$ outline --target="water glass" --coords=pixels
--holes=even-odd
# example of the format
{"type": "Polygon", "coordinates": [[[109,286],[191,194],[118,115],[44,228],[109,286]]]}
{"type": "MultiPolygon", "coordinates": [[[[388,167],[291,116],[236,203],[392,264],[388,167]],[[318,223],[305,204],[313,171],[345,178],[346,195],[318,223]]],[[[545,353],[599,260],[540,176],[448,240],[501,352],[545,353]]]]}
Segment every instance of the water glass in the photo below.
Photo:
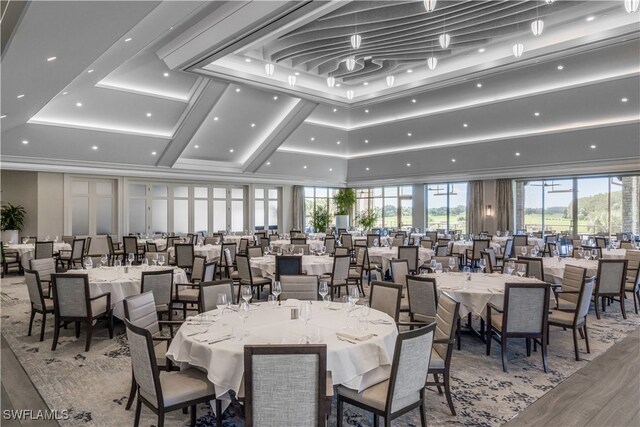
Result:
{"type": "Polygon", "coordinates": [[[450,271],[453,271],[457,263],[456,258],[452,257],[450,257],[448,261],[448,263],[450,271]]]}
{"type": "Polygon", "coordinates": [[[108,254],[103,254],[100,261],[101,263],[101,268],[103,268],[107,265],[109,261],[109,257],[108,254]]]}
{"type": "Polygon", "coordinates": [[[522,278],[525,274],[526,270],[526,265],[522,264],[518,264],[517,271],[518,276],[522,278]]]}
{"type": "Polygon", "coordinates": [[[309,321],[312,317],[311,304],[309,301],[303,301],[300,307],[300,317],[303,319],[305,323],[305,327],[307,326],[309,321]]]}
{"type": "Polygon", "coordinates": [[[164,265],[165,261],[164,255],[159,255],[158,261],[157,261],[160,266],[162,267],[164,265]]]}
{"type": "Polygon", "coordinates": [[[128,256],[129,267],[130,265],[131,267],[134,260],[135,256],[133,253],[129,253],[128,256]]]}
{"type": "Polygon", "coordinates": [[[327,296],[328,292],[328,283],[325,281],[324,281],[320,283],[319,290],[319,295],[321,295],[324,301],[325,296],[327,296]]]}
{"type": "Polygon", "coordinates": [[[282,291],[281,284],[281,282],[279,281],[275,281],[273,284],[272,289],[272,293],[278,298],[282,291]]]}
{"type": "Polygon", "coordinates": [[[224,313],[225,308],[227,308],[228,302],[227,294],[225,293],[219,293],[217,297],[217,308],[220,312],[220,316],[222,317],[224,313]]]}
{"type": "Polygon", "coordinates": [[[85,264],[85,269],[90,270],[93,268],[93,261],[91,257],[87,256],[86,258],[85,256],[84,266],[85,264]]]}
{"type": "Polygon", "coordinates": [[[328,308],[330,306],[331,302],[331,297],[328,295],[327,295],[323,297],[323,304],[324,308],[328,308]]]}
{"type": "Polygon", "coordinates": [[[142,267],[143,269],[147,269],[149,266],[148,259],[146,258],[145,257],[142,261],[142,267]]]}
{"type": "Polygon", "coordinates": [[[267,301],[269,305],[273,308],[275,308],[277,307],[278,299],[276,295],[271,294],[266,298],[268,298],[267,301]]]}
{"type": "Polygon", "coordinates": [[[252,296],[252,287],[249,285],[247,285],[242,287],[242,291],[241,296],[245,303],[247,303],[251,300],[252,296]]]}
{"type": "Polygon", "coordinates": [[[357,304],[358,300],[359,302],[360,296],[359,291],[357,286],[353,286],[350,290],[350,296],[349,294],[350,301],[353,305],[357,304]]]}

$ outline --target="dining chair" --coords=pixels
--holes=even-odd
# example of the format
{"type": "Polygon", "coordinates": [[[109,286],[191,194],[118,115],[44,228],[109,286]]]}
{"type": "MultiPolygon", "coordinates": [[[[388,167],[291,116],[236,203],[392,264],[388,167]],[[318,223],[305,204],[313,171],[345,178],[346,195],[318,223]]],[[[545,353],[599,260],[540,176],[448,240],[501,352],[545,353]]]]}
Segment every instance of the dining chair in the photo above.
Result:
{"type": "Polygon", "coordinates": [[[158,252],[158,248],[156,243],[152,242],[146,242],[145,256],[147,252],[151,252],[154,253],[158,252]]]}
{"type": "Polygon", "coordinates": [[[246,254],[249,247],[249,239],[247,238],[241,238],[239,242],[238,249],[238,254],[246,254]]]}
{"type": "Polygon", "coordinates": [[[127,261],[129,254],[134,254],[134,262],[139,262],[144,255],[144,249],[139,248],[138,243],[138,237],[134,235],[135,236],[123,236],[124,256],[124,260],[127,261]]]}
{"type": "Polygon", "coordinates": [[[367,234],[366,239],[366,246],[369,247],[374,247],[374,242],[378,241],[377,242],[379,246],[380,242],[380,236],[377,234],[367,234]]]}
{"type": "Polygon", "coordinates": [[[625,286],[627,271],[628,260],[624,259],[600,259],[598,262],[598,269],[594,293],[593,294],[597,319],[601,318],[598,302],[598,298],[601,300],[602,312],[606,311],[606,300],[611,300],[618,301],[621,307],[621,311],[624,319],[626,319],[626,313],[624,300],[625,296],[625,286]]]}
{"type": "Polygon", "coordinates": [[[346,294],[348,295],[348,284],[350,264],[350,255],[340,255],[336,254],[333,258],[333,263],[332,272],[321,276],[320,281],[327,281],[330,290],[331,300],[333,300],[334,294],[337,288],[339,298],[341,294],[341,288],[345,287],[346,294]]]}
{"type": "Polygon", "coordinates": [[[306,245],[307,243],[307,239],[305,236],[304,238],[298,237],[291,237],[290,242],[293,245],[306,245]]]}
{"type": "Polygon", "coordinates": [[[501,254],[495,253],[496,258],[498,262],[497,266],[501,260],[504,263],[505,260],[513,256],[514,254],[514,242],[512,238],[506,240],[504,249],[501,254]]]}
{"type": "MultiPolygon", "coordinates": [[[[233,246],[233,250],[229,247],[225,248],[223,253],[224,257],[224,265],[227,272],[226,277],[231,279],[235,282],[239,281],[239,276],[238,272],[236,268],[235,257],[234,253],[235,249],[235,243],[233,246]]],[[[219,275],[222,276],[222,273],[219,275]]]]}
{"type": "Polygon", "coordinates": [[[492,341],[494,340],[500,344],[501,348],[502,363],[503,371],[507,373],[507,348],[508,340],[515,338],[525,338],[527,358],[531,353],[531,340],[541,345],[541,350],[544,372],[548,372],[547,361],[547,347],[548,321],[550,286],[548,284],[514,283],[506,282],[502,309],[491,302],[487,303],[486,319],[486,354],[490,356],[492,341]]]}
{"type": "Polygon", "coordinates": [[[219,245],[223,238],[215,236],[213,237],[205,237],[204,241],[204,245],[219,245]]]}
{"type": "Polygon", "coordinates": [[[34,259],[54,258],[54,242],[50,241],[36,241],[35,248],[34,259]]]}
{"type": "Polygon", "coordinates": [[[429,239],[421,239],[420,241],[420,245],[422,248],[429,249],[433,249],[434,241],[433,241],[429,239]]]}
{"type": "Polygon", "coordinates": [[[271,279],[264,277],[254,277],[251,268],[249,259],[247,255],[238,254],[236,257],[236,261],[238,270],[239,282],[238,281],[239,286],[237,300],[238,304],[240,300],[242,286],[251,286],[252,293],[257,290],[257,296],[260,300],[260,296],[265,286],[269,286],[269,293],[271,293],[271,286],[272,282],[271,279]]]}
{"type": "Polygon", "coordinates": [[[91,249],[92,237],[88,236],[86,238],[83,256],[85,257],[87,256],[91,256],[90,251],[91,249]]]}
{"type": "Polygon", "coordinates": [[[65,266],[66,261],[66,269],[70,269],[78,263],[82,266],[83,264],[83,258],[85,239],[74,239],[71,250],[61,250],[58,257],[57,262],[63,269],[65,266]]]}
{"type": "Polygon", "coordinates": [[[167,242],[167,249],[175,246],[176,242],[180,242],[181,240],[181,238],[177,236],[168,236],[166,240],[167,242]]]}
{"type": "MultiPolygon", "coordinates": [[[[134,325],[148,330],[151,334],[153,342],[153,352],[158,367],[168,371],[175,368],[166,356],[167,351],[172,338],[172,336],[165,336],[161,334],[162,326],[168,326],[172,332],[174,326],[179,326],[184,322],[180,321],[166,321],[158,320],[158,316],[156,308],[158,304],[154,297],[154,292],[150,290],[126,297],[123,301],[124,313],[125,319],[134,325]]],[[[132,378],[129,396],[126,404],[125,409],[129,410],[133,404],[137,389],[135,380],[132,369],[132,378]]]]}
{"type": "Polygon", "coordinates": [[[620,244],[620,249],[625,249],[629,250],[629,249],[633,250],[634,248],[633,243],[629,241],[621,241],[620,244]]]}
{"type": "Polygon", "coordinates": [[[435,256],[447,256],[449,253],[449,245],[447,244],[437,244],[435,248],[435,256]]]}
{"type": "MultiPolygon", "coordinates": [[[[155,356],[152,333],[148,330],[134,325],[125,319],[128,341],[130,349],[133,371],[138,393],[134,423],[135,427],[139,426],[142,405],[143,403],[158,416],[157,427],[164,427],[165,413],[184,408],[190,408],[190,419],[192,427],[196,426],[197,410],[197,404],[216,400],[216,414],[222,414],[221,405],[215,394],[214,385],[208,381],[206,373],[194,368],[179,371],[165,372],[159,371],[155,356]]],[[[217,425],[221,427],[221,416],[217,416],[217,425]]]]}
{"type": "Polygon", "coordinates": [[[539,257],[533,257],[519,256],[516,258],[520,261],[526,262],[528,265],[527,278],[532,276],[541,281],[545,281],[543,263],[543,259],[539,257]]]}
{"type": "Polygon", "coordinates": [[[457,326],[459,318],[459,311],[460,303],[445,291],[439,299],[436,314],[433,347],[429,364],[428,374],[433,375],[434,381],[427,380],[425,387],[433,386],[437,387],[438,393],[442,394],[442,387],[444,387],[445,395],[452,415],[456,417],[456,412],[454,407],[450,389],[450,375],[451,359],[455,342],[457,336],[459,339],[459,329],[457,326]],[[438,375],[442,375],[443,380],[441,383],[438,375]]]}
{"type": "Polygon", "coordinates": [[[205,262],[202,277],[200,283],[214,281],[217,276],[217,270],[218,264],[217,260],[213,260],[211,261],[205,262]]]}
{"type": "Polygon", "coordinates": [[[63,235],[61,239],[62,239],[62,242],[67,244],[72,245],[74,240],[76,239],[76,236],[74,235],[63,235]]]}
{"type": "Polygon", "coordinates": [[[600,248],[607,248],[607,238],[603,237],[597,237],[595,239],[596,241],[596,245],[600,248]]]}
{"type": "Polygon", "coordinates": [[[344,232],[340,234],[340,239],[342,243],[342,247],[346,248],[351,252],[353,248],[353,236],[348,233],[344,232]]]}
{"type": "Polygon", "coordinates": [[[408,263],[408,270],[410,274],[417,274],[419,265],[418,260],[419,248],[416,246],[398,246],[398,259],[406,259],[408,263]]]}
{"type": "Polygon", "coordinates": [[[370,308],[384,312],[394,319],[397,324],[399,320],[400,308],[403,287],[401,285],[393,283],[378,281],[373,281],[370,288],[369,301],[370,308]]]}
{"type": "Polygon", "coordinates": [[[342,256],[349,255],[349,249],[345,247],[336,247],[334,251],[334,255],[337,256],[342,256]]]}
{"type": "Polygon", "coordinates": [[[288,255],[281,255],[275,257],[275,280],[280,282],[281,275],[302,275],[302,260],[300,256],[288,255]]]}
{"type": "Polygon", "coordinates": [[[38,271],[26,269],[24,272],[24,278],[27,288],[31,305],[31,310],[28,333],[28,336],[31,336],[33,323],[36,313],[42,314],[40,338],[41,343],[44,339],[46,320],[46,315],[54,313],[54,301],[45,297],[39,275],[38,271]]]}
{"type": "Polygon", "coordinates": [[[335,250],[335,237],[331,236],[326,236],[324,239],[325,252],[328,254],[333,254],[335,250]]]}
{"type": "Polygon", "coordinates": [[[559,308],[551,310],[548,316],[548,325],[561,327],[564,329],[571,328],[573,333],[574,349],[576,361],[581,361],[578,347],[577,330],[584,337],[586,346],[587,353],[590,353],[586,322],[594,285],[594,280],[583,281],[582,286],[577,290],[566,291],[563,289],[564,294],[573,294],[576,298],[576,304],[571,308],[559,308]]]}
{"type": "Polygon", "coordinates": [[[5,250],[5,246],[3,242],[0,241],[0,253],[2,264],[2,276],[8,274],[10,268],[17,268],[18,273],[21,274],[23,270],[21,261],[21,257],[18,251],[14,250],[5,250]]]}
{"type": "Polygon", "coordinates": [[[220,268],[219,275],[222,279],[224,271],[224,276],[228,278],[230,277],[229,267],[233,268],[235,265],[236,247],[235,243],[223,243],[221,246],[220,258],[219,262],[220,268]],[[228,250],[229,254],[229,259],[227,260],[225,256],[225,250],[228,250]]]}
{"type": "Polygon", "coordinates": [[[174,278],[173,269],[164,269],[166,270],[152,271],[143,271],[141,274],[141,294],[148,291],[152,292],[153,298],[156,304],[157,317],[161,319],[163,314],[167,314],[168,320],[172,321],[172,300],[174,293],[174,278]]]}
{"type": "Polygon", "coordinates": [[[199,255],[194,255],[192,263],[191,273],[189,276],[191,284],[197,284],[202,281],[202,277],[204,273],[204,266],[206,262],[206,257],[199,255]]]}
{"type": "Polygon", "coordinates": [[[51,275],[56,273],[56,262],[54,258],[47,258],[43,259],[33,259],[29,260],[29,266],[30,270],[38,271],[40,282],[47,285],[45,290],[43,287],[43,292],[46,298],[52,298],[51,289],[51,284],[52,282],[51,275]]]}
{"type": "Polygon", "coordinates": [[[233,284],[233,280],[228,279],[202,282],[200,285],[200,303],[199,308],[201,313],[207,312],[212,310],[217,309],[218,299],[218,295],[222,293],[227,294],[227,300],[230,304],[235,300],[233,284]]]}
{"type": "Polygon", "coordinates": [[[76,338],[79,338],[81,321],[87,324],[87,333],[85,351],[90,351],[94,320],[106,319],[108,323],[109,337],[113,340],[113,321],[111,301],[111,293],[107,292],[91,296],[89,285],[88,274],[52,274],[52,287],[54,303],[54,337],[51,351],[55,351],[57,346],[62,323],[75,322],[75,330],[76,338]]]}
{"type": "MultiPolygon", "coordinates": [[[[586,277],[587,269],[569,264],[565,266],[560,290],[554,288],[554,292],[558,309],[575,309],[578,301],[578,294],[582,287],[586,277]]],[[[590,293],[589,300],[591,297],[590,293]]]]}
{"type": "MultiPolygon", "coordinates": [[[[114,243],[112,236],[108,235],[106,237],[108,246],[109,254],[109,264],[112,266],[117,258],[124,258],[124,250],[119,248],[119,243],[114,243]]],[[[65,237],[73,237],[71,236],[63,236],[63,242],[65,237]]]]}
{"type": "Polygon", "coordinates": [[[516,247],[528,246],[528,236],[526,235],[514,235],[513,238],[513,245],[516,247]]]}
{"type": "Polygon", "coordinates": [[[175,265],[180,268],[182,268],[190,277],[193,266],[194,260],[194,246],[189,243],[178,243],[174,244],[175,256],[175,265]]]}
{"type": "Polygon", "coordinates": [[[399,247],[404,245],[404,241],[406,241],[402,238],[393,238],[392,241],[391,246],[394,247],[399,247]]]}
{"type": "Polygon", "coordinates": [[[416,329],[399,333],[396,339],[394,355],[389,379],[374,385],[360,392],[342,385],[337,387],[337,426],[342,427],[343,419],[343,407],[345,402],[373,413],[374,419],[374,425],[378,425],[377,416],[384,417],[385,426],[391,426],[391,420],[419,407],[421,426],[426,427],[426,420],[424,398],[424,393],[432,350],[435,324],[416,329]]]}
{"type": "Polygon", "coordinates": [[[477,267],[478,263],[482,257],[482,252],[489,248],[490,240],[484,239],[477,239],[473,241],[471,249],[466,249],[465,254],[466,260],[466,264],[472,267],[477,267]]]}
{"type": "Polygon", "coordinates": [[[332,386],[327,380],[327,344],[278,345],[244,345],[244,404],[245,426],[251,427],[312,426],[318,427],[326,425],[326,418],[330,410],[330,397],[333,393],[332,386]]]}
{"type": "Polygon", "coordinates": [[[435,278],[406,275],[408,303],[410,320],[413,322],[420,322],[426,324],[430,324],[436,320],[436,314],[438,306],[438,294],[435,278]]]}
{"type": "MultiPolygon", "coordinates": [[[[368,248],[365,246],[356,246],[355,249],[356,256],[356,260],[355,265],[350,267],[348,280],[352,283],[357,286],[362,297],[366,297],[363,286],[363,278],[365,272],[369,273],[371,269],[368,254],[368,248]]],[[[368,280],[370,284],[370,274],[368,274],[368,280]]]]}
{"type": "Polygon", "coordinates": [[[249,247],[247,251],[247,255],[251,258],[258,257],[262,257],[263,255],[263,247],[261,246],[251,246],[253,247],[249,247]]]}
{"type": "Polygon", "coordinates": [[[293,299],[314,301],[318,300],[318,276],[314,275],[280,275],[281,289],[281,293],[278,298],[281,300],[293,299]]]}
{"type": "Polygon", "coordinates": [[[309,244],[295,244],[291,246],[292,252],[294,254],[299,254],[299,252],[302,248],[304,256],[305,255],[309,255],[310,254],[309,249],[309,244]]]}

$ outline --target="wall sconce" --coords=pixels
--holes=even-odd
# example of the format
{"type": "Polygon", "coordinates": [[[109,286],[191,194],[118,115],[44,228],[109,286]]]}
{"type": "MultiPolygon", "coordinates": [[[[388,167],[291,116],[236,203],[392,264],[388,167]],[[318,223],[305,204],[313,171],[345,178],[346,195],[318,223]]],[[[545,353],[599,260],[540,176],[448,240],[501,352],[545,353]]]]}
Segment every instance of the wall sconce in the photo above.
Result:
{"type": "Polygon", "coordinates": [[[487,205],[486,208],[486,216],[491,217],[492,215],[492,209],[491,205],[487,205]]]}

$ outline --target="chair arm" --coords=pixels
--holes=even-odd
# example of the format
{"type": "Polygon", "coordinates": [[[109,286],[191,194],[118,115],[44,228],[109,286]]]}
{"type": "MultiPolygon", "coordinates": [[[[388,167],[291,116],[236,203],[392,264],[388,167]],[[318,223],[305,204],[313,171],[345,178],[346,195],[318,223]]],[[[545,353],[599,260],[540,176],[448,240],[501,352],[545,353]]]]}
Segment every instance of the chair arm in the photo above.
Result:
{"type": "Polygon", "coordinates": [[[184,322],[184,320],[176,321],[178,320],[170,320],[172,321],[166,320],[159,320],[158,323],[164,325],[182,325],[184,322]]]}
{"type": "Polygon", "coordinates": [[[503,309],[502,309],[498,307],[494,304],[490,302],[488,302],[487,305],[487,307],[500,313],[503,313],[503,309]]]}
{"type": "Polygon", "coordinates": [[[451,344],[455,343],[455,339],[434,339],[433,342],[435,344],[451,344]]]}
{"type": "Polygon", "coordinates": [[[553,292],[555,293],[558,294],[564,293],[562,294],[578,294],[581,292],[577,291],[569,291],[557,290],[553,292]]]}
{"type": "Polygon", "coordinates": [[[398,328],[400,326],[413,326],[422,327],[427,326],[435,322],[430,323],[422,322],[418,322],[412,321],[408,322],[402,321],[398,321],[397,324],[398,328]]]}
{"type": "Polygon", "coordinates": [[[110,302],[110,298],[111,294],[110,292],[106,292],[89,298],[90,301],[96,300],[103,297],[107,297],[107,298],[110,302]]]}

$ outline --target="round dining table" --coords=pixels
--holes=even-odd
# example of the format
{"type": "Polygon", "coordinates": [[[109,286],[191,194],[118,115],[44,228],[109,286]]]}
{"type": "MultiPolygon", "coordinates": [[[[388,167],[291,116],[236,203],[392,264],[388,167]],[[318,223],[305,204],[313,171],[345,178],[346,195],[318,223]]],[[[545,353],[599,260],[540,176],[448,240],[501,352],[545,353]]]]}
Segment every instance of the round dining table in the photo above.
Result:
{"type": "MultiPolygon", "coordinates": [[[[449,243],[450,247],[450,254],[464,254],[467,249],[473,249],[473,241],[468,241],[460,240],[458,241],[454,241],[449,243]]],[[[500,244],[495,242],[490,242],[489,247],[494,249],[498,254],[501,248],[500,244]]]]}
{"type": "Polygon", "coordinates": [[[103,267],[81,270],[69,270],[68,273],[87,273],[89,281],[91,295],[97,295],[107,292],[111,292],[111,302],[114,316],[120,319],[124,319],[124,307],[122,301],[129,296],[141,293],[141,279],[143,271],[173,270],[174,278],[174,285],[190,283],[184,270],[176,267],[166,266],[155,266],[109,267],[105,266],[103,267]]]}
{"type": "Polygon", "coordinates": [[[188,319],[178,330],[167,351],[166,356],[182,369],[195,366],[204,370],[208,378],[214,385],[217,398],[228,404],[230,400],[229,391],[239,392],[243,381],[244,367],[244,346],[252,344],[269,345],[274,344],[323,343],[327,345],[327,371],[331,371],[334,386],[339,384],[360,391],[389,378],[397,331],[394,320],[385,313],[372,309],[366,317],[360,314],[352,305],[332,302],[328,304],[318,301],[311,302],[311,318],[305,326],[304,320],[291,318],[292,309],[299,309],[301,302],[297,300],[286,300],[281,305],[253,304],[244,325],[239,316],[235,305],[221,313],[215,310],[188,319]]]}
{"type": "Polygon", "coordinates": [[[553,280],[556,283],[561,283],[565,268],[566,265],[572,265],[585,268],[587,268],[586,277],[596,276],[598,268],[598,261],[590,259],[563,258],[553,257],[543,257],[543,269],[546,280],[549,281],[553,280]]]}
{"type": "MultiPolygon", "coordinates": [[[[34,258],[35,254],[35,243],[27,243],[25,244],[5,244],[5,250],[10,250],[17,251],[21,258],[21,263],[24,269],[29,269],[29,261],[34,258]]],[[[71,251],[72,249],[71,245],[67,243],[61,242],[54,242],[53,248],[54,252],[67,251],[71,251]]]]}
{"type": "MultiPolygon", "coordinates": [[[[204,256],[207,261],[218,260],[220,259],[221,249],[221,245],[194,245],[194,255],[199,256],[204,256]]],[[[175,247],[170,247],[167,251],[170,257],[174,258],[175,247]]]]}
{"type": "MultiPolygon", "coordinates": [[[[287,239],[279,239],[277,240],[273,240],[269,242],[269,243],[273,249],[281,248],[284,251],[288,251],[292,246],[291,241],[287,239]]],[[[319,240],[307,239],[307,244],[309,245],[309,249],[314,251],[318,251],[325,246],[323,240],[319,240]]]]}
{"type": "MultiPolygon", "coordinates": [[[[389,262],[393,259],[398,259],[398,247],[373,247],[368,249],[369,258],[371,263],[377,264],[381,266],[383,273],[389,269],[389,262]]],[[[418,249],[418,266],[419,266],[430,260],[434,253],[434,250],[420,247],[418,249]]]]}
{"type": "Polygon", "coordinates": [[[605,249],[602,249],[602,258],[605,259],[625,259],[626,255],[627,249],[621,249],[617,248],[613,249],[607,249],[609,248],[605,249]]]}
{"type": "Polygon", "coordinates": [[[237,247],[240,243],[241,238],[242,239],[247,239],[251,245],[255,240],[255,236],[253,235],[225,235],[222,240],[226,243],[235,243],[237,247]]]}
{"type": "Polygon", "coordinates": [[[146,244],[149,243],[155,244],[159,252],[160,251],[164,251],[166,248],[167,243],[167,239],[165,238],[138,238],[138,239],[137,243],[140,245],[144,245],[146,249],[146,244]]]}
{"type": "MultiPolygon", "coordinates": [[[[308,275],[315,275],[319,276],[324,274],[331,273],[333,268],[333,257],[326,255],[321,256],[311,255],[302,255],[302,271],[308,275]]],[[[269,278],[275,277],[275,255],[266,255],[261,257],[254,257],[250,258],[250,263],[253,275],[269,278]]]]}

